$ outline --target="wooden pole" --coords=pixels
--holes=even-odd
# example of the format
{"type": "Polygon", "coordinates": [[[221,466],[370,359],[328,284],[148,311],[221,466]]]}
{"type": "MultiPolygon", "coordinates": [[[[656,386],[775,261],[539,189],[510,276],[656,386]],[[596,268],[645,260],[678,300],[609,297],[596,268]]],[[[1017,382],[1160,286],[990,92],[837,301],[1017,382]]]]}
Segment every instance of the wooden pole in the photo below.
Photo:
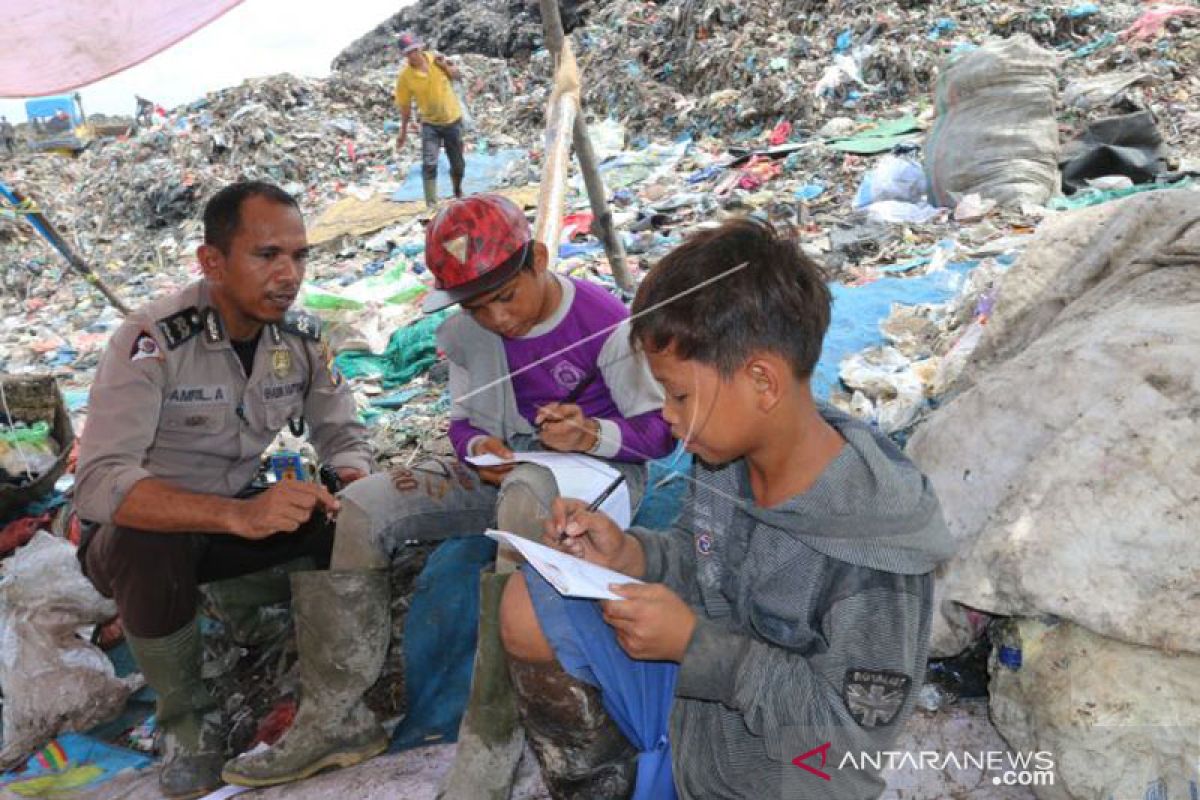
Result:
{"type": "MultiPolygon", "coordinates": [[[[588,195],[593,215],[592,229],[603,244],[615,282],[625,292],[632,292],[634,287],[628,268],[623,245],[615,229],[607,201],[607,192],[597,167],[596,158],[581,108],[573,127],[573,144],[588,195]]],[[[546,46],[552,56],[557,67],[565,36],[562,24],[558,0],[539,0],[543,23],[546,46]]]]}

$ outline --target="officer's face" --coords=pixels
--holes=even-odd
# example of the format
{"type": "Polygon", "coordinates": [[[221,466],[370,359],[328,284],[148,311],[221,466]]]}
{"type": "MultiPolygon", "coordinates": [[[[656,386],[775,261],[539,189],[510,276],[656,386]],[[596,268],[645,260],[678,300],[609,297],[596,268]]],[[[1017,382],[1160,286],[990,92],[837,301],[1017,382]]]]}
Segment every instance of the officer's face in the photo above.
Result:
{"type": "MultiPolygon", "coordinates": [[[[296,209],[260,196],[247,198],[241,205],[239,226],[232,240],[227,254],[208,246],[208,252],[201,252],[201,262],[215,294],[225,302],[220,303],[223,315],[232,335],[237,337],[239,329],[255,328],[259,325],[279,321],[294,302],[305,274],[305,264],[309,250],[302,217],[296,209]]],[[[257,332],[249,329],[248,336],[257,332]]]]}

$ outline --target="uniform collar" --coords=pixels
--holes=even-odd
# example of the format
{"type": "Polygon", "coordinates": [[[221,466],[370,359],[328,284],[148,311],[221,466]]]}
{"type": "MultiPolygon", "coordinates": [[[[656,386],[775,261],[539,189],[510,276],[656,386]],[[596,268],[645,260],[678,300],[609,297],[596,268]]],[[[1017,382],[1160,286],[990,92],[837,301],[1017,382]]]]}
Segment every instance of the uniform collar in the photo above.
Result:
{"type": "MultiPolygon", "coordinates": [[[[212,302],[210,288],[206,280],[201,280],[199,288],[197,306],[200,310],[202,329],[200,336],[206,348],[214,350],[232,347],[220,312],[212,302]]],[[[283,345],[282,333],[276,323],[269,323],[264,326],[266,336],[271,347],[277,348],[283,345]]]]}

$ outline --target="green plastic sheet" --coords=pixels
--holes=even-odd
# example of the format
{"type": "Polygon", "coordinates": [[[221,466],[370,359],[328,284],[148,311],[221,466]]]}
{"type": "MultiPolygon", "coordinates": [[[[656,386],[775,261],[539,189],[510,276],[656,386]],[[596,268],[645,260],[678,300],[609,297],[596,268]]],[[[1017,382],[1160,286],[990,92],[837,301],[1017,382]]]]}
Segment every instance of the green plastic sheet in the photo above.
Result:
{"type": "Polygon", "coordinates": [[[423,318],[409,325],[394,331],[383,354],[376,355],[366,351],[350,351],[339,354],[335,360],[337,368],[343,375],[353,378],[379,376],[384,388],[394,388],[402,385],[428,370],[436,361],[436,330],[451,311],[443,311],[423,318]]]}
{"type": "Polygon", "coordinates": [[[851,137],[832,139],[827,142],[827,146],[837,151],[866,155],[891,151],[896,145],[908,142],[920,133],[920,127],[916,118],[909,115],[899,119],[882,122],[851,137]]]}

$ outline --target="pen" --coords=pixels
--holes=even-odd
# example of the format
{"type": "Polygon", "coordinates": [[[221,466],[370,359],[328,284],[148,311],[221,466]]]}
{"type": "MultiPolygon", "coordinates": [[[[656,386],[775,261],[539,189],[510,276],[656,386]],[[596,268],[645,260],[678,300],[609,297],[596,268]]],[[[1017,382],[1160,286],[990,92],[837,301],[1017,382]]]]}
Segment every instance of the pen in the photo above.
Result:
{"type": "MultiPolygon", "coordinates": [[[[588,513],[595,513],[601,506],[625,480],[624,474],[619,474],[593,501],[589,503],[586,509],[588,513]]],[[[564,529],[559,535],[559,544],[565,542],[568,537],[564,529]]]]}
{"type": "MultiPolygon", "coordinates": [[[[571,390],[561,402],[561,404],[574,404],[580,399],[583,393],[598,375],[598,368],[594,368],[587,373],[580,380],[571,390]]],[[[540,428],[544,422],[538,426],[540,428]]]]}

